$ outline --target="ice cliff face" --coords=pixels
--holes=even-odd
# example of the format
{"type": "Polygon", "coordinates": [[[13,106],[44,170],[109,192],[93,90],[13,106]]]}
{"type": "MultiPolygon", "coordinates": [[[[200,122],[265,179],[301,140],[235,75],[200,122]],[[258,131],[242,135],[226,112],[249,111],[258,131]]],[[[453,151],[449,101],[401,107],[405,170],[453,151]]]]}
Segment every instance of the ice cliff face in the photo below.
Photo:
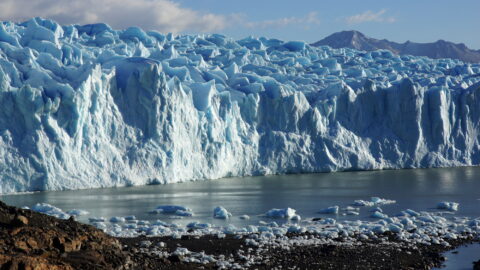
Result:
{"type": "Polygon", "coordinates": [[[176,36],[144,31],[138,28],[116,31],[104,24],[80,26],[61,26],[52,21],[37,18],[21,24],[6,22],[0,24],[0,193],[40,190],[53,190],[163,183],[230,176],[302,172],[324,172],[340,170],[475,165],[480,163],[479,135],[480,131],[480,66],[449,60],[433,60],[421,57],[396,56],[386,50],[364,53],[348,49],[314,48],[302,42],[291,42],[262,38],[248,38],[238,41],[219,35],[191,36],[176,36]]]}

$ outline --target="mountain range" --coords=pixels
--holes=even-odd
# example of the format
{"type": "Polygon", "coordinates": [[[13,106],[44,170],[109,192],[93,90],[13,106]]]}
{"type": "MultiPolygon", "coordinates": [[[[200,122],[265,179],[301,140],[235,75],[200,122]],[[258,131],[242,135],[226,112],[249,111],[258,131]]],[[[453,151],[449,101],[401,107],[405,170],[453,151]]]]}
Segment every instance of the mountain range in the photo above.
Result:
{"type": "Polygon", "coordinates": [[[381,40],[369,37],[358,31],[341,31],[333,34],[319,41],[312,44],[314,46],[321,46],[326,45],[335,48],[350,48],[359,50],[370,51],[381,49],[389,50],[396,54],[403,55],[425,56],[436,59],[441,58],[445,58],[458,59],[467,62],[475,63],[480,61],[480,50],[469,49],[465,44],[461,43],[458,44],[444,40],[440,40],[430,43],[419,43],[408,41],[404,43],[400,43],[394,42],[384,39],[381,40]]]}

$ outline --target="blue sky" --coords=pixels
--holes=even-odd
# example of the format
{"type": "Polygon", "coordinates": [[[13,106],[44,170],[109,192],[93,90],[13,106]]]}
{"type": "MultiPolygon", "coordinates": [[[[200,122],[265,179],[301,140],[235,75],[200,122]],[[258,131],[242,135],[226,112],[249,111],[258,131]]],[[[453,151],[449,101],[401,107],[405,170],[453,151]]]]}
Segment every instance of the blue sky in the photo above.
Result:
{"type": "Polygon", "coordinates": [[[397,1],[359,0],[294,0],[289,1],[267,0],[244,0],[240,1],[210,0],[179,0],[181,4],[195,9],[218,14],[229,14],[242,13],[251,21],[277,20],[292,17],[302,18],[312,12],[316,12],[319,23],[306,26],[300,23],[282,26],[272,26],[267,28],[247,29],[243,27],[233,27],[223,30],[227,34],[237,37],[244,36],[248,34],[274,36],[282,39],[305,40],[311,42],[337,31],[355,29],[375,38],[386,38],[394,41],[403,42],[408,40],[420,42],[428,42],[443,39],[458,42],[462,42],[476,49],[480,49],[480,0],[455,1],[449,0],[401,0],[397,1]],[[377,18],[366,16],[359,16],[357,20],[347,20],[356,15],[368,14],[380,14],[377,18]]]}
{"type": "Polygon", "coordinates": [[[471,48],[480,49],[480,0],[415,0],[392,1],[366,0],[290,0],[286,1],[276,0],[243,0],[239,1],[223,0],[0,0],[0,20],[20,21],[37,16],[52,18],[64,24],[105,22],[116,28],[125,28],[129,26],[138,26],[163,32],[190,33],[214,32],[228,35],[238,39],[251,35],[273,37],[285,40],[304,40],[308,42],[314,42],[334,32],[345,30],[358,30],[371,37],[388,39],[393,41],[402,42],[409,40],[419,42],[430,42],[440,39],[464,43],[471,48]]]}

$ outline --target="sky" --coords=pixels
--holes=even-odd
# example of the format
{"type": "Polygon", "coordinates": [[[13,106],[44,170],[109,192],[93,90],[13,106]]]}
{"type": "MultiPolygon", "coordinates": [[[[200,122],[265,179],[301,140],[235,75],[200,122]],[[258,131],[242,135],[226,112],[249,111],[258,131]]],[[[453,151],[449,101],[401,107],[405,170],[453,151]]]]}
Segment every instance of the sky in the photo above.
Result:
{"type": "Polygon", "coordinates": [[[104,22],[117,29],[122,29],[131,26],[138,26],[148,30],[167,32],[195,34],[200,33],[220,33],[238,39],[250,36],[263,36],[285,40],[303,40],[309,42],[315,42],[335,32],[346,30],[357,30],[371,37],[399,42],[411,41],[418,42],[432,42],[441,39],[464,44],[473,49],[480,49],[480,0],[361,0],[0,0],[0,20],[23,21],[33,17],[51,18],[63,24],[82,24],[104,22]]]}

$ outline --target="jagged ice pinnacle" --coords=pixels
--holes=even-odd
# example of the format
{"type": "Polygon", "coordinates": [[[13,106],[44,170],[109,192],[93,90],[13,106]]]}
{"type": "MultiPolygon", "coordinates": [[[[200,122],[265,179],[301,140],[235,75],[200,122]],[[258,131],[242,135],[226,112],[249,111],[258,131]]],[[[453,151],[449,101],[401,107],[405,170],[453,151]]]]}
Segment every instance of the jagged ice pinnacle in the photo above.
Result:
{"type": "Polygon", "coordinates": [[[423,57],[397,56],[388,51],[363,52],[350,49],[315,48],[304,43],[252,37],[237,41],[221,35],[166,35],[133,27],[122,31],[113,30],[106,24],[61,26],[53,21],[37,18],[22,23],[0,22],[0,193],[42,190],[55,190],[163,183],[234,176],[350,170],[476,165],[480,164],[480,66],[447,59],[434,60],[423,57]]]}

